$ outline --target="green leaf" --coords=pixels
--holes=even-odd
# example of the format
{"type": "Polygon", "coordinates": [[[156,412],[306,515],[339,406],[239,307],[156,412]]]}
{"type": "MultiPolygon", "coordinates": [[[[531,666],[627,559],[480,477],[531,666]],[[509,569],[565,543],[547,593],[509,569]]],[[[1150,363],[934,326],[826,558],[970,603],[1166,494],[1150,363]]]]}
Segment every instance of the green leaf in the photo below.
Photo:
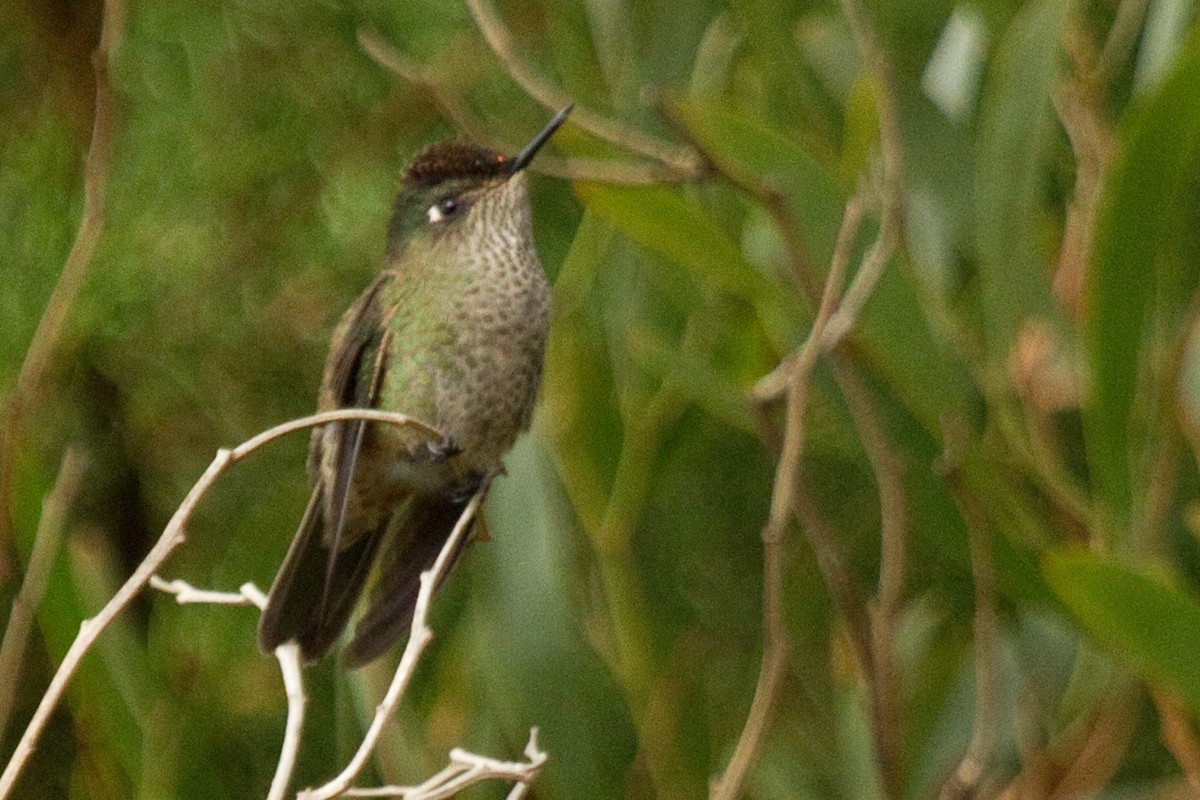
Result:
{"type": "Polygon", "coordinates": [[[1097,489],[1116,532],[1126,527],[1131,499],[1130,447],[1136,445],[1130,431],[1142,346],[1146,336],[1156,288],[1165,289],[1160,296],[1182,305],[1191,293],[1181,288],[1196,279],[1181,275],[1181,264],[1173,254],[1188,226],[1179,224],[1188,204],[1181,201],[1186,188],[1194,181],[1200,153],[1200,95],[1193,89],[1200,84],[1200,46],[1192,45],[1184,60],[1153,95],[1127,117],[1119,132],[1121,144],[1113,164],[1097,226],[1096,243],[1087,285],[1089,315],[1084,329],[1092,390],[1084,414],[1088,456],[1097,489]]]}
{"type": "Polygon", "coordinates": [[[679,190],[660,187],[627,187],[580,182],[575,189],[588,209],[646,249],[663,256],[684,269],[682,286],[708,285],[746,300],[754,308],[773,345],[783,352],[794,339],[799,326],[799,315],[794,297],[782,280],[761,273],[744,259],[738,246],[699,203],[687,197],[679,190]]]}
{"type": "MultiPolygon", "coordinates": [[[[824,274],[832,257],[845,202],[830,174],[782,131],[719,102],[689,99],[672,104],[673,114],[706,153],[720,168],[747,184],[770,186],[782,192],[789,202],[817,278],[824,274]]],[[[855,338],[860,340],[872,360],[897,388],[908,406],[930,432],[937,432],[945,407],[961,396],[965,379],[951,372],[943,358],[933,357],[913,361],[912,353],[935,354],[939,351],[924,320],[913,280],[908,273],[891,264],[885,271],[863,313],[855,338]]]]}
{"type": "Polygon", "coordinates": [[[1147,680],[1168,686],[1178,694],[1193,712],[1200,712],[1200,603],[1160,575],[1103,559],[1092,552],[1058,551],[1048,554],[1043,561],[1043,570],[1050,585],[1086,630],[1112,651],[1128,660],[1147,680]]]}
{"type": "Polygon", "coordinates": [[[1047,152],[1053,141],[1054,131],[1049,92],[1058,72],[1059,42],[1070,4],[1054,0],[1043,0],[1026,6],[1008,27],[989,75],[979,123],[976,181],[976,231],[985,333],[993,366],[1002,365],[1023,322],[1031,317],[1052,317],[1056,311],[1037,234],[1042,211],[1041,183],[1047,152]]]}
{"type": "Polygon", "coordinates": [[[719,101],[689,98],[672,103],[671,111],[708,156],[724,170],[747,183],[772,187],[783,193],[789,201],[815,270],[822,275],[832,256],[843,210],[844,199],[832,177],[802,146],[779,129],[719,101]]]}
{"type": "Polygon", "coordinates": [[[600,525],[606,510],[608,489],[615,471],[622,428],[620,413],[614,401],[615,388],[611,362],[603,344],[601,312],[595,300],[597,275],[612,252],[613,231],[586,212],[555,285],[554,317],[551,328],[542,393],[549,438],[572,457],[562,462],[561,477],[571,500],[585,527],[600,525]]]}
{"type": "Polygon", "coordinates": [[[491,706],[499,709],[510,741],[520,741],[535,720],[542,745],[555,755],[539,778],[539,789],[560,798],[615,798],[623,796],[623,780],[636,749],[635,730],[614,677],[588,643],[578,620],[583,614],[575,606],[580,598],[572,583],[574,571],[569,511],[555,485],[550,457],[528,436],[513,449],[507,461],[522,479],[498,481],[489,496],[488,516],[495,530],[522,534],[496,537],[471,567],[488,575],[472,587],[471,601],[484,621],[473,631],[478,637],[472,652],[488,654],[467,667],[472,680],[482,685],[491,706]],[[579,708],[590,708],[588,718],[577,713],[579,708]]]}

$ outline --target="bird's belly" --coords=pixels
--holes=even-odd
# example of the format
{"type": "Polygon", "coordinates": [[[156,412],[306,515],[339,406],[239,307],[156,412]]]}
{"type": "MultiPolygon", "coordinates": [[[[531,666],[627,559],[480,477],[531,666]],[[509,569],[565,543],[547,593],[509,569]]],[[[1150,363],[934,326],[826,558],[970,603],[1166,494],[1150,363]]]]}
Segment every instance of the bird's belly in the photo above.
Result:
{"type": "Polygon", "coordinates": [[[452,359],[449,368],[439,373],[435,382],[437,401],[437,427],[446,434],[460,451],[457,457],[461,467],[467,471],[481,473],[497,468],[503,455],[510,449],[518,434],[528,427],[541,376],[543,341],[540,337],[518,336],[496,336],[471,349],[469,356],[452,359]]]}

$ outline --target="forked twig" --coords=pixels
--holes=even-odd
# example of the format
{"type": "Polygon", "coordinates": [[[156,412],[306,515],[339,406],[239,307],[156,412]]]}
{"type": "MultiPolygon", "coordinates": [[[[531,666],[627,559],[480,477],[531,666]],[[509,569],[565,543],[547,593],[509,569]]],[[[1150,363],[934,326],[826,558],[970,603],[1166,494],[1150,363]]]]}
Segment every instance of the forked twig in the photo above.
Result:
{"type": "Polygon", "coordinates": [[[841,290],[862,216],[862,205],[857,195],[848,201],[820,304],[809,335],[797,356],[788,389],[788,413],[783,448],[776,472],[769,518],[764,533],[764,656],[751,708],[734,752],[724,773],[714,780],[710,792],[711,800],[731,800],[739,795],[757,755],[781,688],[790,650],[790,643],[783,617],[783,540],[788,521],[796,505],[796,490],[805,436],[804,425],[810,375],[821,352],[820,344],[841,290]]]}
{"type": "MultiPolygon", "coordinates": [[[[380,66],[407,81],[426,90],[445,117],[473,141],[501,150],[507,149],[507,143],[498,140],[429,69],[413,61],[390,45],[374,29],[364,28],[358,31],[358,42],[363,51],[380,66]]],[[[568,180],[591,181],[611,184],[642,186],[681,181],[690,176],[680,174],[668,166],[655,162],[625,162],[616,160],[573,157],[564,160],[547,153],[540,154],[529,168],[540,173],[568,180]]]]}
{"type": "Polygon", "coordinates": [[[303,791],[299,794],[299,800],[328,800],[345,794],[374,751],[385,724],[391,717],[414,673],[420,657],[433,635],[427,623],[428,608],[435,587],[448,570],[452,560],[452,556],[477,514],[491,480],[488,476],[466,506],[432,567],[422,573],[409,637],[395,674],[384,698],[376,708],[376,712],[359,748],[341,773],[323,786],[303,791]]]}
{"type": "MultiPolygon", "coordinates": [[[[675,145],[576,104],[570,121],[599,138],[666,165],[680,177],[696,176],[702,171],[703,161],[692,149],[675,145]]],[[[528,94],[548,109],[556,110],[574,101],[566,93],[544,80],[529,68],[519,56],[513,39],[497,13],[486,0],[466,0],[480,31],[491,48],[504,65],[510,75],[528,94]]]]}
{"type": "Polygon", "coordinates": [[[429,425],[401,414],[363,409],[345,409],[321,413],[284,423],[261,433],[231,450],[221,449],[178,508],[153,547],[134,572],[96,616],[81,623],[80,630],[65,656],[0,777],[0,800],[9,796],[38,739],[84,655],[89,651],[100,634],[149,582],[164,562],[185,541],[185,526],[199,502],[223,472],[264,445],[293,432],[337,421],[359,419],[413,428],[430,439],[438,439],[442,435],[429,425]]]}
{"type": "Polygon", "coordinates": [[[368,789],[348,788],[340,797],[373,797],[400,798],[404,800],[441,800],[452,797],[469,786],[487,780],[506,780],[514,783],[507,800],[520,800],[549,756],[537,745],[537,729],[533,728],[524,751],[527,760],[523,762],[507,762],[477,755],[456,747],[449,753],[449,764],[435,775],[421,784],[413,787],[389,786],[368,789]]]}
{"type": "Polygon", "coordinates": [[[12,603],[8,622],[0,648],[0,735],[6,730],[34,613],[39,606],[46,590],[52,565],[59,550],[66,524],[66,516],[77,492],[85,467],[85,458],[75,448],[68,448],[63,457],[58,475],[52,488],[45,498],[29,559],[21,586],[12,603]]]}
{"type": "MultiPolygon", "coordinates": [[[[479,755],[457,748],[451,751],[448,765],[423,783],[412,787],[390,786],[371,788],[356,788],[349,785],[359,773],[376,746],[383,726],[392,716],[432,635],[427,620],[433,590],[450,567],[452,556],[478,513],[489,484],[490,477],[481,486],[463,512],[433,566],[423,573],[410,636],[395,676],[386,696],[377,708],[372,722],[357,753],[342,773],[323,787],[301,791],[297,797],[307,799],[343,797],[388,797],[409,800],[438,800],[451,797],[467,787],[488,780],[506,780],[514,783],[509,798],[521,798],[549,756],[537,746],[537,728],[532,729],[525,753],[527,760],[523,762],[507,762],[479,755]]],[[[288,714],[284,742],[267,800],[283,800],[290,784],[298,755],[305,708],[307,701],[303,686],[298,645],[289,643],[276,648],[275,654],[280,663],[288,701],[288,714]]],[[[254,584],[246,583],[235,593],[198,589],[181,580],[166,581],[155,575],[149,582],[153,588],[175,595],[177,602],[266,607],[266,597],[254,584]]]]}
{"type": "Polygon", "coordinates": [[[11,541],[14,453],[19,445],[21,420],[43,382],[72,305],[82,286],[103,228],[105,199],[113,124],[113,93],[109,75],[109,63],[119,48],[123,32],[124,0],[105,0],[99,42],[92,56],[95,78],[95,101],[92,136],[84,161],[83,176],[83,213],[76,236],[30,342],[13,386],[3,407],[3,417],[0,421],[0,544],[11,541]]]}

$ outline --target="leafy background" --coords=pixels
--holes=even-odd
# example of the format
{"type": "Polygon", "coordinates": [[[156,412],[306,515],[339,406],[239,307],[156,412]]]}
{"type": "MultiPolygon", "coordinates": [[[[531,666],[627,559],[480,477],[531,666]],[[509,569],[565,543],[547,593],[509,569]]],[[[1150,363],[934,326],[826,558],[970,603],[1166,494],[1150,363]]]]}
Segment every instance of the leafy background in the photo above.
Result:
{"type": "MultiPolygon", "coordinates": [[[[753,798],[952,796],[964,753],[977,758],[982,796],[1182,797],[1200,790],[1200,555],[1195,456],[1200,370],[1194,338],[1200,242],[1200,42],[1188,0],[869,2],[856,26],[828,0],[543,0],[497,7],[528,67],[585,107],[708,158],[703,174],[642,186],[538,176],[532,183],[539,250],[555,287],[555,318],[540,411],[487,504],[494,541],[475,547],[435,603],[435,642],[373,768],[381,779],[413,783],[438,770],[451,746],[516,758],[535,724],[551,757],[533,792],[538,798],[700,797],[729,760],[750,705],[763,651],[763,543],[783,416],[780,404],[759,408],[749,391],[805,340],[848,197],[862,197],[868,213],[855,253],[869,245],[881,215],[880,110],[892,105],[898,124],[903,240],[848,339],[812,373],[801,474],[806,508],[782,545],[787,672],[745,793],[753,798]],[[880,605],[881,531],[907,542],[899,607],[880,605]],[[810,545],[817,526],[835,543],[855,607],[840,603],[810,545]],[[880,684],[854,645],[865,618],[898,678],[880,684]],[[881,690],[899,711],[892,723],[871,714],[881,690]],[[809,287],[793,273],[795,240],[807,255],[809,287]]],[[[104,231],[45,380],[14,415],[15,378],[78,228],[95,93],[91,61],[103,11],[97,2],[5,0],[0,53],[0,387],[7,387],[0,528],[0,611],[12,605],[65,447],[87,459],[24,663],[0,679],[15,698],[2,749],[8,753],[77,629],[136,565],[216,449],[311,410],[331,326],[379,267],[388,206],[404,161],[426,143],[456,134],[429,86],[401,79],[370,59],[355,37],[372,29],[499,141],[515,149],[548,118],[486,44],[467,6],[454,2],[129,2],[110,71],[115,100],[104,231]]],[[[256,652],[252,611],[191,606],[146,594],[89,656],[16,791],[19,797],[243,798],[265,794],[282,738],[285,705],[275,663],[256,652]]],[[[235,469],[206,500],[166,573],[212,589],[269,583],[305,503],[304,437],[294,437],[235,469]]],[[[343,764],[387,678],[387,664],[346,675],[332,660],[306,672],[313,698],[298,782],[310,786],[343,764]]],[[[569,123],[554,139],[557,155],[646,164],[569,123]]]]}

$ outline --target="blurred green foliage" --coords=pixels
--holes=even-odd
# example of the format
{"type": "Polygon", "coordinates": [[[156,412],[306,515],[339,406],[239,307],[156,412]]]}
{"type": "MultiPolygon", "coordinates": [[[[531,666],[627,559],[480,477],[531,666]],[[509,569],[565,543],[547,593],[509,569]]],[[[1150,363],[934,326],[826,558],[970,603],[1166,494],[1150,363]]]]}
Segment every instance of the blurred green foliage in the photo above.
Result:
{"type": "MultiPolygon", "coordinates": [[[[804,341],[848,197],[861,192],[870,213],[854,249],[861,257],[878,225],[879,93],[896,102],[903,158],[903,241],[842,350],[902,467],[908,553],[903,604],[889,647],[899,666],[900,797],[934,797],[967,750],[979,712],[975,576],[967,522],[989,543],[999,621],[992,634],[994,690],[984,794],[1022,780],[1030,798],[1071,791],[1108,797],[1183,797],[1185,781],[1161,730],[1200,719],[1197,423],[1200,418],[1200,354],[1194,334],[1200,254],[1200,38],[1187,0],[872,1],[866,15],[887,54],[888,86],[865,68],[840,4],[831,0],[543,0],[497,6],[529,67],[588,108],[706,154],[706,177],[647,186],[534,178],[538,247],[555,287],[555,315],[541,409],[488,500],[493,542],[474,547],[434,603],[435,641],[368,777],[415,784],[440,768],[451,746],[516,759],[533,725],[551,757],[532,793],[539,798],[700,797],[729,760],[749,707],[762,654],[762,547],[783,414],[754,407],[748,391],[804,341]],[[809,260],[811,287],[798,280],[764,190],[777,193],[809,260]]],[[[116,102],[104,232],[44,386],[3,445],[0,608],[7,619],[63,449],[77,446],[89,462],[21,671],[2,752],[6,757],[83,618],[95,613],[142,557],[215,450],[312,409],[331,326],[380,266],[388,207],[404,162],[426,143],[456,134],[428,90],[387,73],[358,47],[356,32],[370,27],[429,73],[499,140],[515,148],[548,117],[520,90],[458,1],[129,1],[111,75],[116,102]]],[[[17,797],[248,798],[265,794],[282,740],[285,704],[275,662],[254,649],[254,613],[146,595],[107,632],[74,681],[18,788],[17,797]]],[[[80,222],[101,9],[97,0],[5,0],[0,48],[0,384],[9,392],[80,222]]],[[[807,538],[794,530],[786,541],[784,618],[793,644],[783,691],[746,790],[751,798],[882,797],[866,676],[807,538]]],[[[205,501],[165,573],[210,589],[269,584],[306,502],[305,438],[294,436],[235,469],[205,501]]],[[[816,512],[833,534],[852,586],[874,614],[881,555],[877,475],[837,371],[822,363],[813,375],[802,478],[816,512]]],[[[306,671],[312,699],[297,786],[320,782],[343,764],[387,682],[389,663],[346,675],[332,660],[306,671]]],[[[561,155],[633,159],[568,123],[551,147],[561,155]]],[[[503,797],[496,785],[469,796],[503,797]]]]}

